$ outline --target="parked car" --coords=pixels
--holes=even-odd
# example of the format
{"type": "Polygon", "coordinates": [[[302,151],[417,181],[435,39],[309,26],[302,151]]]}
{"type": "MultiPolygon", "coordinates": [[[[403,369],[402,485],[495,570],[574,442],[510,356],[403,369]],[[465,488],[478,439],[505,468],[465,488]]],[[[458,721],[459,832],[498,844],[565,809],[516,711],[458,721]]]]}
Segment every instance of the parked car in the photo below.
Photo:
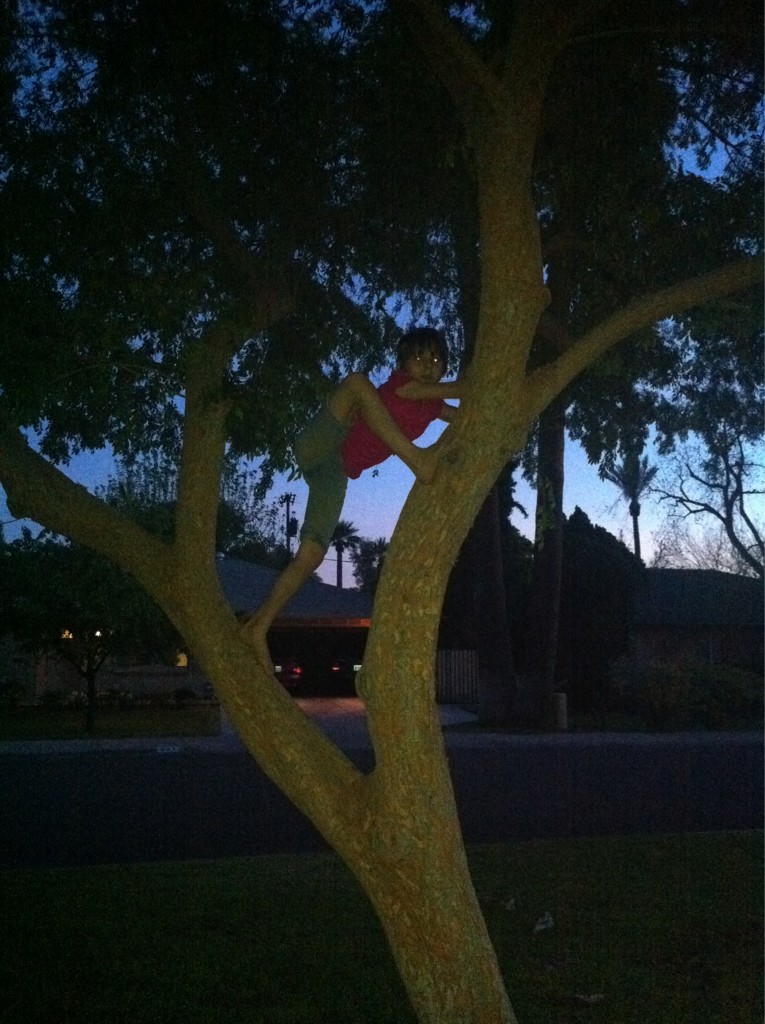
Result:
{"type": "Polygon", "coordinates": [[[332,661],[330,672],[330,686],[333,693],[345,693],[354,694],[356,676],[362,667],[360,663],[354,659],[344,658],[337,658],[332,661]]]}
{"type": "Polygon", "coordinates": [[[277,678],[288,690],[293,691],[299,688],[304,681],[304,671],[302,666],[293,659],[289,658],[274,664],[274,670],[277,678]]]}

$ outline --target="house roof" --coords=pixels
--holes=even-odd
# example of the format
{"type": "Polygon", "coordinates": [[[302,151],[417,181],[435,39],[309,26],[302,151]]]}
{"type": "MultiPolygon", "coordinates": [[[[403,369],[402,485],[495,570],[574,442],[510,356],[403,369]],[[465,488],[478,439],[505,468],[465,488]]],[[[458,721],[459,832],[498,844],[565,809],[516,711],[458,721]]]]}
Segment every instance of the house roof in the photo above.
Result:
{"type": "Polygon", "coordinates": [[[763,630],[763,580],[711,570],[665,569],[646,569],[644,573],[644,585],[637,595],[634,620],[637,626],[745,628],[763,630]]]}
{"type": "MultiPolygon", "coordinates": [[[[277,622],[297,626],[359,627],[369,625],[372,606],[371,597],[358,591],[335,587],[311,578],[288,604],[277,622]]],[[[218,570],[224,594],[236,613],[247,615],[255,611],[265,599],[279,574],[278,571],[239,559],[218,558],[218,570]]]]}

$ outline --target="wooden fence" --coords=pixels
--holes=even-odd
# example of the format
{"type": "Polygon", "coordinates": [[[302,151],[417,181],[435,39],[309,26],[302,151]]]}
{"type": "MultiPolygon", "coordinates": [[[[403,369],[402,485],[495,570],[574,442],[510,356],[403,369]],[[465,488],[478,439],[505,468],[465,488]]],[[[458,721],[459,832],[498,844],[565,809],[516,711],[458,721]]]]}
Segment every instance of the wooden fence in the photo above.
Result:
{"type": "Polygon", "coordinates": [[[437,702],[445,703],[477,704],[479,696],[479,686],[477,653],[473,650],[444,650],[437,651],[437,702]]]}

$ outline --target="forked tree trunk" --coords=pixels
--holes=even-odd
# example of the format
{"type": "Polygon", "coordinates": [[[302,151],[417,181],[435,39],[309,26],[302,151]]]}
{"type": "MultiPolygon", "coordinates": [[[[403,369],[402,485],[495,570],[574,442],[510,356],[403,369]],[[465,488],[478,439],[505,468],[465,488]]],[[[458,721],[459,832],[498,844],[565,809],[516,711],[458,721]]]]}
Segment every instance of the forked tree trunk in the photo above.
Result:
{"type": "Polygon", "coordinates": [[[379,914],[418,1019],[424,1024],[512,1024],[515,1020],[468,873],[434,698],[433,670],[439,616],[448,575],[464,537],[504,464],[523,446],[531,422],[587,365],[632,331],[718,295],[729,294],[761,279],[761,268],[746,260],[637,301],[592,331],[550,364],[528,369],[531,340],[548,297],[542,286],[539,231],[530,182],[545,94],[545,75],[573,31],[568,5],[512,5],[516,19],[500,80],[447,22],[438,4],[396,0],[395,10],[422,43],[466,123],[476,178],[480,218],[481,302],[477,342],[459,418],[442,447],[442,467],[430,487],[415,487],[402,514],[379,585],[365,663],[365,689],[376,768],[365,777],[302,713],[256,659],[222,593],[215,565],[215,531],[228,411],[228,370],[242,343],[271,324],[281,308],[269,275],[262,283],[258,314],[237,343],[226,323],[190,343],[184,355],[186,378],[185,425],[174,540],[166,545],[64,477],[29,448],[17,429],[0,423],[0,474],[12,510],[95,548],[135,576],[184,635],[244,741],[268,775],[311,820],[361,881],[379,914]]]}
{"type": "Polygon", "coordinates": [[[367,893],[381,922],[418,1021],[422,1024],[515,1024],[516,1019],[507,994],[502,975],[470,877],[437,711],[429,696],[435,684],[421,646],[414,659],[392,665],[384,678],[375,677],[376,665],[372,664],[369,725],[378,765],[367,781],[366,814],[372,813],[368,828],[360,830],[367,838],[367,848],[341,852],[367,893]],[[397,705],[386,694],[397,691],[407,694],[397,705]],[[409,727],[409,717],[426,726],[414,733],[409,727]]]}
{"type": "MultiPolygon", "coordinates": [[[[350,869],[368,895],[383,928],[416,1017],[421,1024],[517,1024],[469,872],[437,710],[433,701],[433,642],[424,619],[399,603],[387,625],[388,612],[382,609],[382,646],[372,638],[370,657],[365,659],[362,690],[369,707],[368,721],[377,766],[364,776],[303,717],[294,722],[295,709],[287,694],[269,692],[260,707],[254,699],[252,654],[243,644],[222,644],[211,629],[195,652],[206,675],[211,678],[240,736],[279,786],[313,822],[350,869]],[[388,644],[395,619],[405,657],[397,657],[388,644]],[[287,716],[281,733],[266,724],[283,703],[287,716]]],[[[209,602],[199,606],[199,616],[210,616],[209,602]]]]}

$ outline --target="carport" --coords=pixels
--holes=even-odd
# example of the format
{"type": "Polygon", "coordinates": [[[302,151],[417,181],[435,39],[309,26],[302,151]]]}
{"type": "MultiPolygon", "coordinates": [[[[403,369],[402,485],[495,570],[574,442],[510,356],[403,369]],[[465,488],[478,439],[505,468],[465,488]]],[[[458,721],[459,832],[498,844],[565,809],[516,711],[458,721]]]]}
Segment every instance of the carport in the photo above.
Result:
{"type": "MultiPolygon", "coordinates": [[[[269,632],[269,646],[274,663],[290,659],[300,664],[304,670],[304,689],[311,693],[331,695],[353,693],[354,666],[361,663],[371,618],[372,600],[370,595],[329,585],[317,579],[311,579],[290,602],[269,632]]],[[[266,597],[278,575],[278,571],[238,559],[219,558],[218,569],[224,593],[237,614],[243,618],[255,611],[266,597]]]]}

